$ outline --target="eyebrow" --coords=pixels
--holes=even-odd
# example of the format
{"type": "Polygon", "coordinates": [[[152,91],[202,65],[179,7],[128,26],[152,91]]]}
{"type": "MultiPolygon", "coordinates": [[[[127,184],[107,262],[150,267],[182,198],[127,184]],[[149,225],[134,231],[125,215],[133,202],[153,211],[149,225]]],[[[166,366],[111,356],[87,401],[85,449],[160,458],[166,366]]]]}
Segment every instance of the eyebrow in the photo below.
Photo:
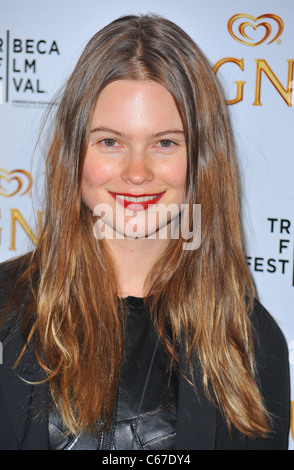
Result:
{"type": "MultiPolygon", "coordinates": [[[[120,132],[116,130],[102,126],[99,126],[95,128],[90,130],[90,133],[101,132],[108,132],[121,137],[127,137],[126,134],[120,132]]],[[[161,131],[157,133],[151,135],[151,137],[159,137],[163,135],[174,134],[180,134],[184,135],[184,131],[183,131],[179,129],[169,129],[167,130],[161,131]]]]}

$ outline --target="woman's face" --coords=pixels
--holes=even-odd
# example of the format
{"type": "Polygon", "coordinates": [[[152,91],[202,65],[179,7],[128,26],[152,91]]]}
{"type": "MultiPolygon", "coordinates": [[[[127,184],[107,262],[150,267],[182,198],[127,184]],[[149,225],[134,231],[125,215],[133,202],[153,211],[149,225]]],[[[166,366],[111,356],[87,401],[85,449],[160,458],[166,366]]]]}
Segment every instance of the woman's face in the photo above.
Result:
{"type": "Polygon", "coordinates": [[[82,176],[82,194],[84,203],[97,215],[102,217],[105,233],[111,234],[114,230],[119,237],[138,238],[151,237],[177,217],[185,196],[187,164],[187,153],[183,125],[174,100],[169,91],[159,83],[148,81],[117,80],[106,86],[97,99],[90,125],[90,132],[82,176]]]}

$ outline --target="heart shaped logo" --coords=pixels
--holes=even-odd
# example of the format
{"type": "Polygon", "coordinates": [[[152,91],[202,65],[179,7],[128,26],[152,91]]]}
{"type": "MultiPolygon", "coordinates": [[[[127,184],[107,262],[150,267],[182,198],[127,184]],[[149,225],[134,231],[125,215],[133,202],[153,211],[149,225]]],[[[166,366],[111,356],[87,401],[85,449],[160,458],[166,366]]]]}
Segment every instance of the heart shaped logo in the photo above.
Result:
{"type": "Polygon", "coordinates": [[[280,36],[284,28],[284,24],[282,20],[279,16],[271,14],[266,14],[256,17],[246,14],[235,14],[228,22],[228,30],[231,36],[237,41],[248,46],[257,46],[263,43],[271,44],[273,42],[280,36]]]}
{"type": "Polygon", "coordinates": [[[22,193],[19,195],[23,195],[29,192],[33,182],[32,177],[29,172],[19,169],[8,171],[0,167],[0,195],[6,197],[12,197],[18,193],[22,193]]]}

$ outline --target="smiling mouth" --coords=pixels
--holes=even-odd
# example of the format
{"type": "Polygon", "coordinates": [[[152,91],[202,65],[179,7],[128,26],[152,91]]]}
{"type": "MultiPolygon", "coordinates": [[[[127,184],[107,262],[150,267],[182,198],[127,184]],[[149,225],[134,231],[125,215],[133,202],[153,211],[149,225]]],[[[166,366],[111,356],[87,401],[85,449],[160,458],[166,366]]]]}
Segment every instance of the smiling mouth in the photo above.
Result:
{"type": "Polygon", "coordinates": [[[150,206],[152,206],[158,202],[161,198],[165,192],[165,191],[158,194],[144,194],[139,196],[130,194],[124,194],[114,193],[109,190],[110,195],[121,205],[126,208],[133,210],[146,210],[150,206]]]}

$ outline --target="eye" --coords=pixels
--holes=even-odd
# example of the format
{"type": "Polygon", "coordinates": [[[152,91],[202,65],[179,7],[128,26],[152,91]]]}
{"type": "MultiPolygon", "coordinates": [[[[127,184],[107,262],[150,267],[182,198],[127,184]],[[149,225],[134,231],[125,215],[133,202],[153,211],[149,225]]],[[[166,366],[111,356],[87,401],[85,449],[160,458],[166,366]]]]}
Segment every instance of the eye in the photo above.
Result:
{"type": "Polygon", "coordinates": [[[105,138],[107,139],[104,139],[100,142],[102,142],[108,147],[112,147],[117,143],[115,139],[109,138],[105,138]]]}
{"type": "Polygon", "coordinates": [[[162,140],[159,142],[161,147],[165,147],[166,148],[170,147],[173,143],[171,140],[163,139],[165,140],[162,140]]]}

